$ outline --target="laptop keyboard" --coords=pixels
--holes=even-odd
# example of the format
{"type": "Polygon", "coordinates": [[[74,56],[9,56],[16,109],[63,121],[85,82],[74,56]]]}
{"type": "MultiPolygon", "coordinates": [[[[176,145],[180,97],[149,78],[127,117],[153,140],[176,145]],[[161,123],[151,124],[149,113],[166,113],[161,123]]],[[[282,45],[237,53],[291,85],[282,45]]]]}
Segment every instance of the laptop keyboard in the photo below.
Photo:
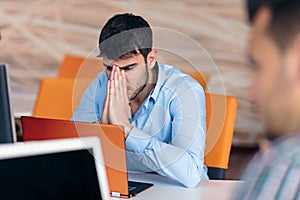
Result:
{"type": "Polygon", "coordinates": [[[128,188],[129,192],[137,188],[138,187],[132,186],[128,186],[128,188]]]}

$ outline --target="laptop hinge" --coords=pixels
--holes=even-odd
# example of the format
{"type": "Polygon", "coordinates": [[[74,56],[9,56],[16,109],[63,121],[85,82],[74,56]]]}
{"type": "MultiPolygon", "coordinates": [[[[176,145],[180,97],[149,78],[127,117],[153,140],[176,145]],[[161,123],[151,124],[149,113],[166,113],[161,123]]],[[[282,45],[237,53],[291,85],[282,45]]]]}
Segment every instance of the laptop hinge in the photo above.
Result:
{"type": "Polygon", "coordinates": [[[111,192],[111,196],[114,197],[120,197],[121,196],[120,192],[111,192]]]}

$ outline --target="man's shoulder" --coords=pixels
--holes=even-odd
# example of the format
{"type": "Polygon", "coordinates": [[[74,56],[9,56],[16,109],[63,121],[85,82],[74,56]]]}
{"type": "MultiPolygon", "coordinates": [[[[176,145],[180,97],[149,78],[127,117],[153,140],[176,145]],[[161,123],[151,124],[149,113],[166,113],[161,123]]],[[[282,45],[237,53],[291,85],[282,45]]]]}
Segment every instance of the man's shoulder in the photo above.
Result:
{"type": "Polygon", "coordinates": [[[257,155],[258,159],[254,159],[252,163],[256,165],[265,165],[265,168],[269,168],[270,170],[277,169],[278,166],[283,166],[290,165],[290,163],[295,162],[297,161],[300,165],[300,144],[299,146],[300,140],[300,134],[296,134],[294,135],[280,138],[274,141],[270,147],[264,150],[261,150],[257,155]]]}
{"type": "Polygon", "coordinates": [[[105,72],[106,71],[101,71],[103,72],[99,72],[95,77],[91,83],[91,85],[97,86],[98,87],[100,85],[106,85],[108,80],[107,76],[105,72]]]}
{"type": "Polygon", "coordinates": [[[181,71],[175,67],[170,65],[164,64],[159,64],[159,70],[161,70],[160,75],[163,76],[163,80],[159,80],[170,87],[179,88],[184,87],[182,88],[191,87],[198,88],[202,88],[202,87],[197,81],[187,74],[181,71]]]}
{"type": "MultiPolygon", "coordinates": [[[[292,135],[294,136],[281,138],[273,142],[271,146],[266,149],[259,151],[254,157],[248,165],[246,169],[243,173],[242,179],[246,181],[248,185],[245,185],[237,191],[236,195],[234,199],[239,199],[242,195],[245,199],[249,199],[249,197],[255,197],[258,199],[275,199],[275,196],[279,194],[285,194],[288,190],[285,189],[292,183],[299,180],[299,176],[295,176],[294,172],[299,171],[300,167],[300,150],[299,143],[300,135],[292,135]]],[[[297,187],[291,188],[290,193],[292,190],[297,191],[297,187]]]]}
{"type": "Polygon", "coordinates": [[[96,77],[96,79],[97,79],[101,81],[104,80],[102,81],[107,81],[107,76],[105,72],[106,71],[101,71],[103,72],[99,72],[96,77]]]}
{"type": "Polygon", "coordinates": [[[282,163],[283,160],[287,160],[294,159],[295,154],[299,159],[300,161],[300,144],[299,146],[300,140],[300,133],[289,136],[284,136],[273,141],[270,146],[266,149],[260,151],[261,157],[261,159],[266,161],[269,160],[270,165],[278,165],[278,163],[282,163]]]}
{"type": "Polygon", "coordinates": [[[299,132],[292,135],[286,136],[284,136],[280,138],[275,141],[273,146],[275,151],[282,154],[282,155],[284,154],[287,156],[292,154],[296,154],[300,153],[300,144],[299,146],[300,140],[300,132],[299,132]]]}

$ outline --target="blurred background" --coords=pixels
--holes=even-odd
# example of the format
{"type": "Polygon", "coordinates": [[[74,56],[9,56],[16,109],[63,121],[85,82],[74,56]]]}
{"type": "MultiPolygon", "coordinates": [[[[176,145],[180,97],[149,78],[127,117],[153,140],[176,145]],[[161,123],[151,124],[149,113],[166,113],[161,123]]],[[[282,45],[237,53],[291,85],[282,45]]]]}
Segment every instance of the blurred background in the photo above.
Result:
{"type": "Polygon", "coordinates": [[[246,100],[246,95],[253,73],[247,66],[247,49],[248,35],[250,30],[245,13],[244,0],[186,0],[182,1],[176,0],[171,1],[165,0],[129,0],[125,1],[117,0],[104,1],[100,0],[0,0],[0,28],[2,38],[0,42],[0,63],[9,63],[14,111],[20,113],[27,113],[32,111],[41,79],[45,77],[53,77],[57,76],[59,66],[66,54],[95,57],[97,53],[98,36],[101,29],[108,19],[117,13],[128,12],[143,16],[155,29],[154,42],[157,47],[169,38],[165,30],[185,38],[190,44],[184,40],[174,36],[171,41],[172,47],[159,49],[159,62],[176,66],[184,71],[195,70],[211,74],[208,83],[208,92],[231,95],[237,97],[239,102],[233,142],[233,146],[242,147],[252,147],[257,145],[258,140],[263,134],[261,126],[251,108],[250,103],[246,100]]]}

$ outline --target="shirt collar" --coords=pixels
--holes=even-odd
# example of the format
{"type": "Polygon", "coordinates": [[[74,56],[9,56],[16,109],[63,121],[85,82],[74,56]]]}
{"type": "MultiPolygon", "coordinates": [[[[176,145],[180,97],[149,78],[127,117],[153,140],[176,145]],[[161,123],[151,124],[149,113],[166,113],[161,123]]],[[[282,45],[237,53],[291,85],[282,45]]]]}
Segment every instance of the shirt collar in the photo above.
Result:
{"type": "Polygon", "coordinates": [[[156,84],[154,88],[150,94],[150,98],[151,98],[155,101],[156,101],[160,91],[161,91],[161,90],[163,86],[163,84],[165,80],[166,75],[164,70],[162,66],[157,62],[158,68],[158,76],[156,84]]]}

